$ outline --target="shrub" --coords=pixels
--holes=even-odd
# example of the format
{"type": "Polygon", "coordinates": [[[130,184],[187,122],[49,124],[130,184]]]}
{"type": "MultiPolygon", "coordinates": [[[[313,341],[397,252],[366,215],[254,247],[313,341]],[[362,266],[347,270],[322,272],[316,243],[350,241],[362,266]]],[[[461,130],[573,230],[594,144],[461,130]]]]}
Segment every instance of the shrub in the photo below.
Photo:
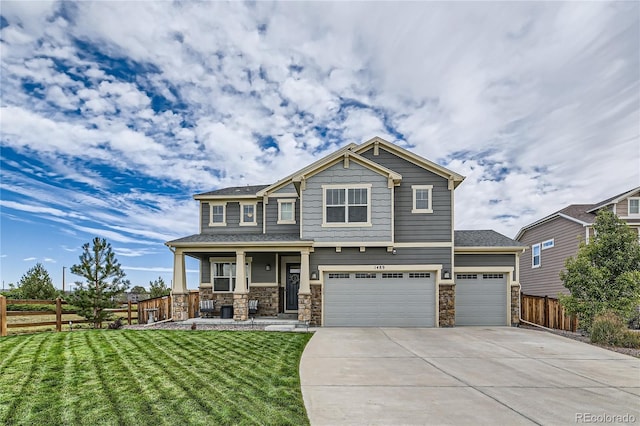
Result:
{"type": "Polygon", "coordinates": [[[629,330],[625,330],[621,339],[619,343],[619,346],[627,348],[640,348],[640,333],[635,331],[629,330]]]}
{"type": "Polygon", "coordinates": [[[119,329],[123,327],[122,318],[120,317],[118,317],[115,321],[109,324],[108,327],[110,329],[119,329]]]}
{"type": "Polygon", "coordinates": [[[592,342],[612,346],[614,346],[621,340],[625,330],[625,326],[619,316],[612,312],[606,312],[597,316],[596,316],[592,324],[590,338],[592,342]]]}

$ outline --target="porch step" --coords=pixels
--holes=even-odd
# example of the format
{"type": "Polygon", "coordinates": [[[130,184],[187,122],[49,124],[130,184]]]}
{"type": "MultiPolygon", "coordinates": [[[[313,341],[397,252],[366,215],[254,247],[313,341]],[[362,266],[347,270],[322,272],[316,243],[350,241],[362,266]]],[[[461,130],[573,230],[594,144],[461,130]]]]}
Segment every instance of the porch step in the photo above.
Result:
{"type": "Polygon", "coordinates": [[[295,330],[296,329],[296,325],[292,324],[283,325],[277,324],[279,325],[269,325],[265,327],[265,331],[275,331],[290,332],[295,330]]]}

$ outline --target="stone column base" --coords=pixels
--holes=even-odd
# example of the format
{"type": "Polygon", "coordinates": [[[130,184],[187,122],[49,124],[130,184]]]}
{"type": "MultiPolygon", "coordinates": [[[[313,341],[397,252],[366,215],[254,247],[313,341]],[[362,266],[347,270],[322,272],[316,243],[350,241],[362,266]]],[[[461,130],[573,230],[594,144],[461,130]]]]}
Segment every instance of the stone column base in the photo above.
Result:
{"type": "Polygon", "coordinates": [[[520,286],[516,285],[511,287],[511,326],[519,326],[520,310],[520,286]]]}
{"type": "Polygon", "coordinates": [[[298,294],[298,321],[303,322],[311,322],[312,302],[311,304],[312,299],[311,294],[298,294]]]}
{"type": "Polygon", "coordinates": [[[244,321],[248,319],[248,304],[249,296],[247,292],[243,294],[233,294],[233,301],[234,315],[233,317],[235,321],[244,321]]]}
{"type": "Polygon", "coordinates": [[[174,321],[183,321],[188,319],[188,312],[189,294],[172,294],[172,316],[174,321]]]}
{"type": "Polygon", "coordinates": [[[453,327],[455,324],[455,285],[439,285],[439,327],[453,327]]]}

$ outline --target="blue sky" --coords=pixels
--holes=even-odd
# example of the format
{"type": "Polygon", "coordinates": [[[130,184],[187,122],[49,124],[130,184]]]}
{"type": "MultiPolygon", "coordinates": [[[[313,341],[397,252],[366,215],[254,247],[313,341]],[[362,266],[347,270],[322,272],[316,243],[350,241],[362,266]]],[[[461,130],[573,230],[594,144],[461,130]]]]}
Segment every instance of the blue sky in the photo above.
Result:
{"type": "MultiPolygon", "coordinates": [[[[377,134],[468,177],[456,192],[456,229],[494,229],[511,237],[523,226],[570,203],[595,202],[640,185],[640,7],[638,2],[498,2],[486,3],[280,2],[276,3],[168,2],[3,2],[0,10],[1,106],[0,267],[4,283],[15,282],[37,262],[42,262],[60,288],[63,268],[77,263],[81,245],[98,236],[108,238],[133,285],[144,285],[161,275],[169,283],[173,258],[163,242],[197,232],[197,205],[191,194],[228,186],[270,183],[350,142],[361,143],[377,134]]],[[[189,263],[189,287],[195,287],[197,264],[189,263]]],[[[67,283],[77,279],[67,271],[67,283]]]]}

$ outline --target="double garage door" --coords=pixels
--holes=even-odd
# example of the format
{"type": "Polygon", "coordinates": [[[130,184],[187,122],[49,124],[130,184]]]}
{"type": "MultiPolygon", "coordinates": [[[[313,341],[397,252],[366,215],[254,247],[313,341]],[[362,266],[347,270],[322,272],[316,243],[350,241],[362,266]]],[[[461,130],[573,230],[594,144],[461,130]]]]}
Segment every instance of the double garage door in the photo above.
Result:
{"type": "Polygon", "coordinates": [[[435,309],[435,272],[341,272],[325,273],[323,294],[324,326],[345,326],[374,327],[379,326],[434,327],[436,314],[435,309]]]}
{"type": "Polygon", "coordinates": [[[502,273],[462,273],[456,275],[455,284],[455,326],[474,325],[494,326],[507,325],[507,299],[508,295],[507,282],[507,275],[502,273]]]}

